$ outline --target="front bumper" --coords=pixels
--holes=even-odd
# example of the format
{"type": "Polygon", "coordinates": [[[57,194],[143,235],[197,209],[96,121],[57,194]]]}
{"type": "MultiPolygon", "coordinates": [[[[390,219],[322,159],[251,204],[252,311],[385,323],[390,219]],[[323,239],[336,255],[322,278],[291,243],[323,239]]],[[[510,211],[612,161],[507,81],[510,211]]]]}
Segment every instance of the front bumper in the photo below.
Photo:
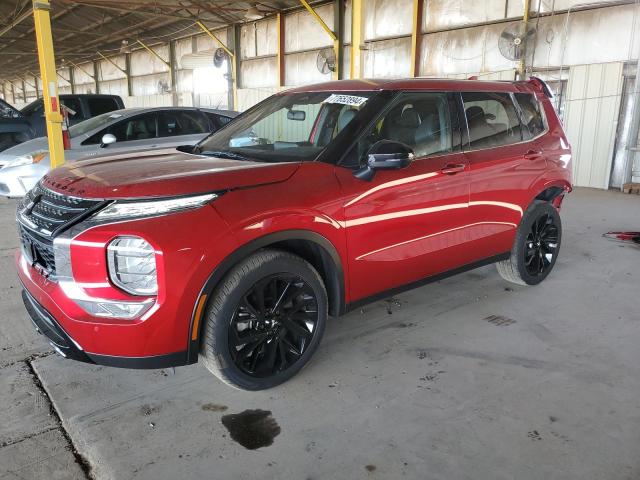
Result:
{"type": "Polygon", "coordinates": [[[122,357],[87,353],[82,348],[59,324],[53,316],[23,288],[22,295],[24,304],[37,332],[44,335],[57,353],[66,358],[93,364],[123,368],[142,369],[155,369],[187,365],[187,351],[170,354],[146,357],[122,357]]]}

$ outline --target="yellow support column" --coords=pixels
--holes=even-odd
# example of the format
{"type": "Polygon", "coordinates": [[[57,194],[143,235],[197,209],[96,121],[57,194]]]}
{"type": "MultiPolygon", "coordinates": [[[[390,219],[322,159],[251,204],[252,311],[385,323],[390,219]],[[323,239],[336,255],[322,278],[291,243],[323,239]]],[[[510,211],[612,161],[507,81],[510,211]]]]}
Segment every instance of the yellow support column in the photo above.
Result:
{"type": "MultiPolygon", "coordinates": [[[[518,68],[518,72],[519,80],[526,80],[526,54],[527,56],[526,47],[526,42],[523,46],[523,50],[521,59],[519,61],[518,68]]],[[[530,0],[525,0],[524,3],[523,19],[522,26],[522,37],[526,37],[527,25],[529,20],[530,10],[530,0]]]]}
{"type": "Polygon", "coordinates": [[[64,150],[62,134],[62,124],[63,120],[60,109],[54,51],[51,31],[50,14],[50,2],[46,0],[33,0],[34,23],[38,50],[38,55],[43,87],[43,93],[51,167],[54,168],[64,163],[64,150]]]}
{"type": "Polygon", "coordinates": [[[352,42],[350,61],[350,79],[358,79],[362,77],[362,56],[361,47],[364,37],[363,35],[364,5],[365,0],[352,0],[352,42]]]}

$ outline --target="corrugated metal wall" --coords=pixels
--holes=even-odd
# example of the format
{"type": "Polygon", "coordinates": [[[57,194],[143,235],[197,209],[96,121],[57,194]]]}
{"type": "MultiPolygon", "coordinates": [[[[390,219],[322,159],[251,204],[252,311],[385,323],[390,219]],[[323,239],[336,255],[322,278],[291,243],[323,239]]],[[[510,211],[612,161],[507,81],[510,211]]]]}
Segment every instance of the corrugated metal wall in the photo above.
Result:
{"type": "MultiPolygon", "coordinates": [[[[537,35],[530,65],[549,82],[569,79],[572,98],[566,100],[567,127],[579,154],[576,158],[576,184],[606,187],[607,167],[611,160],[611,124],[617,119],[617,97],[622,78],[612,64],[635,61],[640,54],[640,5],[611,2],[575,0],[532,0],[532,11],[553,14],[534,19],[537,35]],[[580,100],[580,89],[591,91],[614,92],[613,97],[598,95],[598,99],[580,100]],[[591,114],[594,110],[601,117],[597,125],[591,114]],[[597,137],[598,143],[589,148],[589,141],[597,137]],[[590,3],[595,8],[579,10],[590,3]],[[580,122],[584,123],[586,129],[580,130],[580,122]]],[[[498,50],[498,40],[502,31],[522,15],[524,0],[424,0],[424,14],[420,43],[419,74],[428,77],[465,78],[474,75],[482,79],[512,80],[516,63],[503,57],[498,50]]],[[[158,84],[170,84],[168,67],[148,52],[140,49],[131,54],[133,97],[127,97],[127,82],[122,72],[104,60],[97,63],[101,92],[123,95],[126,106],[179,104],[227,108],[229,95],[224,69],[187,69],[180,63],[183,55],[199,52],[212,52],[219,46],[205,34],[175,41],[178,82],[172,95],[162,94],[158,84]]],[[[366,0],[365,5],[363,60],[363,74],[367,77],[406,77],[410,70],[412,0],[366,0]]],[[[240,35],[240,70],[237,109],[243,110],[278,91],[277,39],[275,18],[271,17],[242,25],[240,35]]],[[[331,74],[321,74],[316,67],[318,51],[332,46],[332,40],[305,9],[285,14],[285,83],[288,87],[330,80],[331,74]]],[[[70,93],[69,77],[72,70],[77,93],[95,92],[95,80],[83,71],[93,74],[93,63],[61,70],[60,93],[70,93]]],[[[19,79],[14,85],[5,82],[2,90],[9,102],[19,106],[35,98],[35,87],[25,84],[24,93],[19,79]]],[[[345,0],[345,17],[343,77],[349,77],[351,1],[345,0]]],[[[317,12],[332,29],[334,20],[334,3],[316,6],[317,12]]],[[[231,29],[223,28],[214,32],[228,46],[231,41],[231,29]]],[[[152,47],[168,61],[169,50],[166,44],[152,47]]],[[[123,68],[124,55],[109,57],[123,68]]]]}
{"type": "Polygon", "coordinates": [[[571,66],[567,92],[565,112],[565,130],[573,149],[573,180],[575,185],[608,189],[614,147],[617,122],[623,83],[623,62],[604,64],[571,66]]]}

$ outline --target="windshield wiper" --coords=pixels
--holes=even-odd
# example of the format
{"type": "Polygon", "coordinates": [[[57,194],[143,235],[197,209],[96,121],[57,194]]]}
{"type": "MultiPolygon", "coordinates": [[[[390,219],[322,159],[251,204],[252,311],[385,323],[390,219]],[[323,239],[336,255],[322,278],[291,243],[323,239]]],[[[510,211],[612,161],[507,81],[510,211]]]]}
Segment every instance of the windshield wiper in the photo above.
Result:
{"type": "Polygon", "coordinates": [[[198,152],[199,154],[209,156],[213,156],[223,158],[233,159],[240,160],[247,160],[247,157],[243,156],[243,155],[228,151],[211,151],[207,150],[207,151],[198,152]]]}

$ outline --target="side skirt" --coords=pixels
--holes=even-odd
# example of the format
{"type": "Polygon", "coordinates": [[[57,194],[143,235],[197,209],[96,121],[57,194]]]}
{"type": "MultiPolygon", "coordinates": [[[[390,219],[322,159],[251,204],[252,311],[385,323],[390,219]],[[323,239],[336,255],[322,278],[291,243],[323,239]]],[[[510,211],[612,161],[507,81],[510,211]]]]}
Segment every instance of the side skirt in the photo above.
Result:
{"type": "Polygon", "coordinates": [[[369,297],[364,298],[348,304],[344,312],[345,313],[361,307],[367,304],[410,290],[462,273],[484,266],[508,259],[512,253],[506,252],[501,254],[462,266],[442,273],[427,277],[417,281],[381,292],[369,297]]]}

